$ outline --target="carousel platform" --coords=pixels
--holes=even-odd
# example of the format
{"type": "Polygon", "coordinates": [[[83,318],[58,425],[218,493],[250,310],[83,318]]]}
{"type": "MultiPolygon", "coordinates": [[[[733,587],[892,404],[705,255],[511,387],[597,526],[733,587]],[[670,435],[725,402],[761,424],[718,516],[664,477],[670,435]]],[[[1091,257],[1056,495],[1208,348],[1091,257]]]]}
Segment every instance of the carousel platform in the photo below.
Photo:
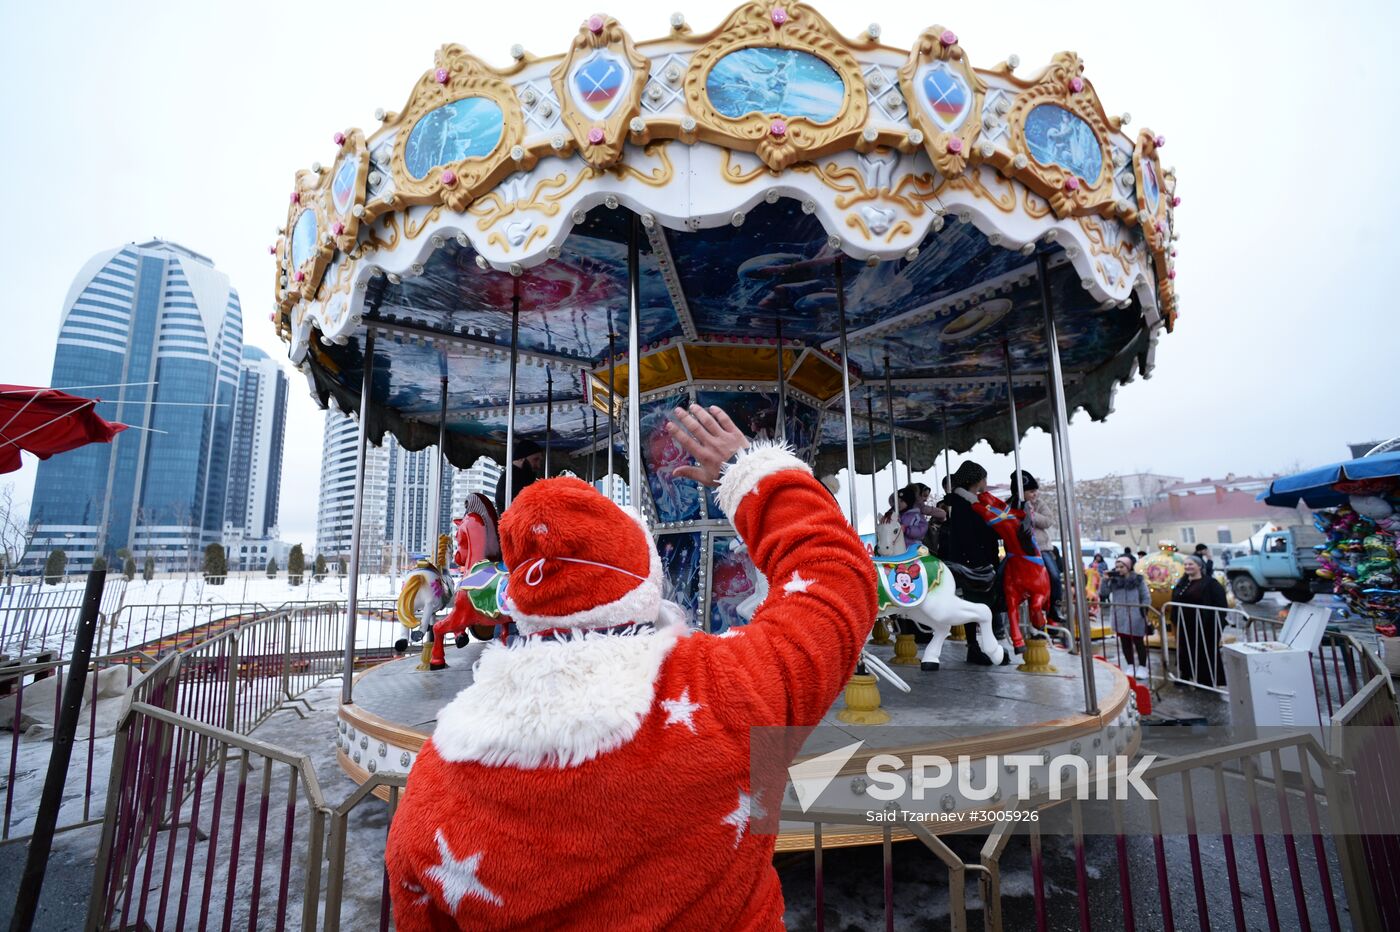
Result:
{"type": "MultiPolygon", "coordinates": [[[[1022,673],[1013,665],[991,668],[963,663],[964,644],[948,643],[940,671],[924,672],[917,667],[895,668],[912,688],[907,695],[881,682],[882,707],[890,714],[890,723],[878,726],[847,725],[836,719],[844,700],[838,700],[802,748],[798,761],[863,740],[864,747],[841,769],[842,777],[849,771],[854,785],[872,754],[937,754],[952,760],[963,754],[975,760],[1016,754],[1079,754],[1091,761],[1096,754],[1132,753],[1138,744],[1137,717],[1128,680],[1114,667],[1097,661],[1093,666],[1100,713],[1086,715],[1080,658],[1058,650],[1051,651],[1056,673],[1022,673]]],[[[374,772],[406,772],[433,731],[438,710],[471,682],[473,664],[484,644],[448,651],[449,669],[431,672],[418,671],[416,654],[376,666],[357,675],[351,704],[340,705],[337,759],[347,774],[361,784],[374,772]]],[[[824,847],[881,843],[882,826],[823,827],[824,847]]],[[[811,824],[784,822],[777,850],[806,850],[812,847],[811,824]]],[[[986,823],[952,821],[926,826],[933,831],[955,831],[986,823]]],[[[871,647],[876,654],[889,661],[893,647],[871,647]]],[[[895,838],[913,837],[896,827],[895,838]]],[[[999,800],[977,808],[999,808],[999,800]]]]}

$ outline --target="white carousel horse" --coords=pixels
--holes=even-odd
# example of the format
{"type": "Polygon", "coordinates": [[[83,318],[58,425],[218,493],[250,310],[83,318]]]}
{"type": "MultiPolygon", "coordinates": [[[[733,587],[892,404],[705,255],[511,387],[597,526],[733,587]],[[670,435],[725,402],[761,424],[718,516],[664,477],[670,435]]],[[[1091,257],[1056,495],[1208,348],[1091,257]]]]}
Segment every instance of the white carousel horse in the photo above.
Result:
{"type": "MultiPolygon", "coordinates": [[[[752,561],[745,559],[745,572],[754,588],[754,593],[737,606],[736,611],[746,622],[750,622],[754,614],[768,595],[769,589],[766,578],[757,570],[752,561]]],[[[861,661],[869,670],[883,678],[896,688],[905,693],[911,692],[911,688],[885,661],[862,648],[861,661]]],[[[736,537],[730,544],[731,552],[746,552],[746,545],[736,537]]]]}
{"type": "MultiPolygon", "coordinates": [[[[878,587],[879,605],[877,617],[898,616],[908,618],[918,627],[933,634],[921,660],[921,670],[934,671],[938,669],[943,645],[953,625],[975,624],[978,644],[995,665],[1002,664],[1006,651],[993,635],[991,611],[986,606],[964,600],[957,596],[951,572],[938,558],[904,551],[901,525],[895,522],[877,523],[875,552],[872,556],[880,583],[878,587]],[[930,586],[924,582],[936,573],[930,586]]],[[[755,592],[738,607],[739,614],[748,620],[768,594],[768,582],[749,562],[747,571],[755,592]]],[[[906,687],[882,661],[867,654],[868,665],[906,691],[906,687]]]]}
{"type": "Polygon", "coordinates": [[[902,526],[896,521],[877,522],[875,551],[872,555],[879,579],[879,609],[877,617],[898,616],[910,619],[915,625],[933,635],[923,654],[921,670],[938,670],[943,643],[955,625],[975,624],[977,643],[995,665],[1001,665],[1006,651],[993,635],[991,611],[988,607],[962,599],[956,593],[956,585],[951,572],[941,560],[905,547],[902,526]]]}
{"type": "MultiPolygon", "coordinates": [[[[438,614],[449,606],[452,600],[454,588],[446,567],[448,539],[444,534],[439,540],[436,563],[420,560],[414,569],[407,575],[396,604],[397,614],[401,623],[411,632],[422,625],[424,631],[432,631],[438,614]]],[[[427,669],[431,646],[425,640],[422,660],[418,669],[427,669]]]]}

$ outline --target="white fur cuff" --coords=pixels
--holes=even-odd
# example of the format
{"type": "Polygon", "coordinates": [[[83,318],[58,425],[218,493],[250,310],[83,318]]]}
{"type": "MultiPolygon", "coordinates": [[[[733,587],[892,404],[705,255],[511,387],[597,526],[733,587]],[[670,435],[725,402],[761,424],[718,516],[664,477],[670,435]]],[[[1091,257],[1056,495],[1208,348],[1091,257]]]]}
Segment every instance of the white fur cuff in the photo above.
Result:
{"type": "Polygon", "coordinates": [[[719,505],[731,520],[745,495],[756,489],[761,479],[779,472],[791,469],[798,469],[810,475],[812,470],[793,453],[786,444],[776,441],[755,441],[731,464],[724,468],[716,494],[719,505]]]}

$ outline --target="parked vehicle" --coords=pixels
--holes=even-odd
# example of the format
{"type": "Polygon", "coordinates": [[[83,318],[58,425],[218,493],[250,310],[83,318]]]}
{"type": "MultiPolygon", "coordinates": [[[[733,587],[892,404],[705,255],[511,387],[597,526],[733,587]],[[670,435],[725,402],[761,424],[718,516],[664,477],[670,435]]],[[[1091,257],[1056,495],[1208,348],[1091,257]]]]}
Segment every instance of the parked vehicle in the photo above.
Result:
{"type": "MultiPolygon", "coordinates": [[[[1086,564],[1090,562],[1097,553],[1104,556],[1107,562],[1111,565],[1115,557],[1122,552],[1123,548],[1121,544],[1116,544],[1110,541],[1092,540],[1085,538],[1080,539],[1080,550],[1081,560],[1086,564]]],[[[1054,541],[1053,545],[1059,549],[1062,554],[1067,552],[1063,541],[1054,541]]]]}
{"type": "Polygon", "coordinates": [[[1298,524],[1264,534],[1261,542],[1250,554],[1234,557],[1225,571],[1231,592],[1241,603],[1257,603],[1267,591],[1279,591],[1291,601],[1304,602],[1311,600],[1316,592],[1331,592],[1331,582],[1315,576],[1320,564],[1314,546],[1324,543],[1323,535],[1313,526],[1298,524]]]}

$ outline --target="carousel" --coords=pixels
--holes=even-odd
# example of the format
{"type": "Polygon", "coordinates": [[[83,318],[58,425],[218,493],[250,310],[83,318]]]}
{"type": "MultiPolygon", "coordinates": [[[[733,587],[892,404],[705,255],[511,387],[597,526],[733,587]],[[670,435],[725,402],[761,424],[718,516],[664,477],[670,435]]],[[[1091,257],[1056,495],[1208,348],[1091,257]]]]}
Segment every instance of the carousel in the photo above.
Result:
{"type": "MultiPolygon", "coordinates": [[[[1106,110],[1076,54],[1060,53],[1038,73],[1020,74],[1015,58],[978,68],[953,30],[934,25],[908,50],[881,44],[878,27],[848,39],[807,5],[756,2],[739,7],[713,32],[697,35],[678,14],[667,37],[636,43],[615,18],[588,16],[563,54],[540,59],[516,46],[510,66],[495,69],[456,44],[441,47],[398,111],[378,111],[373,130],[328,127],[329,161],[298,172],[277,244],[273,322],[317,398],[359,418],[360,448],[355,534],[358,548],[365,447],[391,433],[409,450],[434,445],[460,468],[484,455],[509,465],[527,440],[544,452],[544,472],[597,480],[620,475],[655,534],[671,593],[702,637],[744,624],[766,586],[710,496],[672,471],[685,460],[664,429],[667,411],[689,401],[723,406],[751,436],[784,439],[828,481],[856,525],[856,486],[887,470],[899,488],[916,472],[948,475],[954,456],[981,440],[1018,457],[1021,432],[1036,426],[1053,437],[1059,524],[1078,539],[1067,425],[1071,410],[1107,418],[1117,386],[1151,371],[1156,338],[1174,323],[1174,174],[1159,161],[1164,138],[1106,110]]],[[[1035,598],[1009,591],[1026,653],[996,667],[964,664],[962,645],[942,645],[952,626],[977,617],[931,569],[917,593],[890,582],[926,556],[880,536],[871,553],[891,613],[934,633],[928,648],[878,627],[862,666],[825,723],[838,730],[861,722],[868,748],[847,765],[854,773],[870,752],[914,746],[929,753],[1102,755],[1133,750],[1138,717],[1129,680],[1090,652],[1085,585],[1068,572],[1067,613],[1079,655],[1051,651],[1035,630],[1035,598]]],[[[410,768],[441,706],[470,682],[477,637],[501,630],[491,506],[456,502],[458,545],[425,565],[400,607],[431,647],[353,676],[356,552],[351,553],[345,683],[336,740],[342,766],[354,779],[410,768]]],[[[1001,791],[988,803],[945,797],[943,809],[1005,805],[1001,791]]],[[[795,826],[779,847],[811,844],[795,826]]],[[[804,756],[825,751],[820,729],[804,756]]]]}

